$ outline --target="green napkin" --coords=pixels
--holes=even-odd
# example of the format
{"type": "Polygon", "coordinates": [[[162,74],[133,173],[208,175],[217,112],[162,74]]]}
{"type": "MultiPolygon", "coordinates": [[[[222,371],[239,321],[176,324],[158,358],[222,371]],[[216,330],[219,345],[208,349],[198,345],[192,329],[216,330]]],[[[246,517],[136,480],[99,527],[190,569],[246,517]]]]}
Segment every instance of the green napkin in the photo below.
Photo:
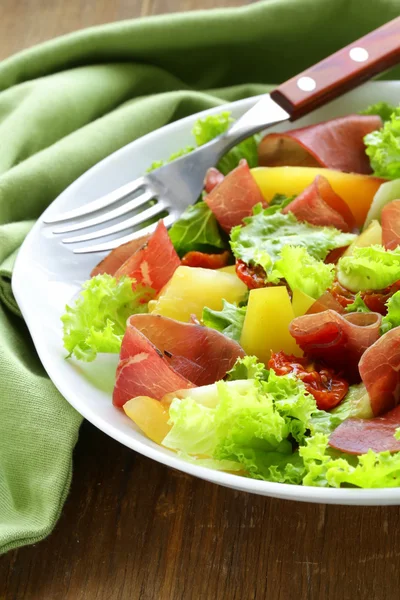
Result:
{"type": "Polygon", "coordinates": [[[364,0],[269,0],[245,8],[199,12],[117,23],[75,33],[20,53],[0,64],[0,493],[0,552],[40,540],[52,530],[68,493],[72,467],[72,451],[77,439],[81,418],[59,394],[44,372],[11,291],[10,278],[16,253],[33,222],[58,194],[88,168],[118,148],[158,127],[203,109],[265,91],[270,83],[282,81],[378,26],[400,14],[398,0],[375,0],[366,4],[364,0]]]}

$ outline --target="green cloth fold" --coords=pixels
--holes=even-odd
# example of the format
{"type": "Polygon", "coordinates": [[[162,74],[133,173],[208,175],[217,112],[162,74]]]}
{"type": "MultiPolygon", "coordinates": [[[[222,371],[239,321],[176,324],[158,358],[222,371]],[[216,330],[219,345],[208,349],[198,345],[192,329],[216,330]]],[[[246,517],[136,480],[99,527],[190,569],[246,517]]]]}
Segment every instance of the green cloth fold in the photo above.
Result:
{"type": "MultiPolygon", "coordinates": [[[[40,540],[51,531],[59,515],[68,492],[71,476],[72,451],[77,439],[81,418],[61,396],[46,376],[12,294],[10,282],[13,263],[19,247],[34,221],[55,197],[88,168],[123,145],[167,123],[204,109],[268,90],[271,83],[282,81],[394,17],[400,14],[399,0],[375,0],[366,4],[364,0],[270,0],[242,8],[191,13],[121,22],[78,32],[46,43],[11,57],[0,64],[0,494],[0,552],[40,540]]],[[[392,78],[400,75],[398,67],[391,74],[392,78]]]]}

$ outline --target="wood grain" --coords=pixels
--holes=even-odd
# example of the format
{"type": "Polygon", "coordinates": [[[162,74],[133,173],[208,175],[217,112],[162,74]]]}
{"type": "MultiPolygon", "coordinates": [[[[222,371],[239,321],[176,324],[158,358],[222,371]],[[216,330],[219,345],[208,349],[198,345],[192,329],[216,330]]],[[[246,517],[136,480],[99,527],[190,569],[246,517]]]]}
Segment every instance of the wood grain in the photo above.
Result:
{"type": "MultiPolygon", "coordinates": [[[[53,534],[42,543],[9,553],[0,560],[0,600],[292,600],[395,600],[399,599],[400,561],[400,509],[396,507],[368,508],[324,506],[279,501],[232,491],[183,475],[132,452],[85,422],[74,456],[74,475],[72,489],[61,518],[53,534]]],[[[0,58],[33,44],[76,29],[115,20],[170,11],[244,4],[240,1],[206,0],[114,0],[0,0],[0,58]]]]}

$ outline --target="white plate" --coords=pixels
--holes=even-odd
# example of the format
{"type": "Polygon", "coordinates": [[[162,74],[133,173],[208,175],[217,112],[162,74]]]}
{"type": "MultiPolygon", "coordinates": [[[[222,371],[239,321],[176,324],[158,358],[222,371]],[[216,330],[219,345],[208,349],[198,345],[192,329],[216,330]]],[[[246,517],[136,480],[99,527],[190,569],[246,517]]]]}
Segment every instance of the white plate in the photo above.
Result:
{"type": "MultiPolygon", "coordinates": [[[[61,393],[76,410],[97,427],[126,446],[166,465],[209,481],[239,490],[286,499],[326,503],[364,505],[400,504],[400,488],[371,490],[315,488],[265,482],[215,471],[186,462],[146,438],[123,413],[113,407],[111,400],[117,356],[104,356],[89,365],[65,359],[60,318],[65,306],[78,291],[82,282],[87,279],[92,268],[104,255],[76,256],[51,233],[51,226],[45,226],[40,218],[27,237],[18,255],[12,281],[13,291],[30,331],[40,358],[48,374],[61,393]]],[[[44,213],[48,217],[83,204],[141,175],[153,160],[166,158],[173,152],[192,143],[190,131],[198,114],[169,125],[127,145],[90,169],[61,194],[44,213]]],[[[297,122],[293,127],[359,111],[372,103],[384,100],[398,105],[400,96],[400,82],[370,82],[297,122]]],[[[236,118],[255,103],[254,97],[199,113],[204,116],[230,110],[236,118]]],[[[284,124],[281,129],[287,129],[290,125],[284,124]]]]}

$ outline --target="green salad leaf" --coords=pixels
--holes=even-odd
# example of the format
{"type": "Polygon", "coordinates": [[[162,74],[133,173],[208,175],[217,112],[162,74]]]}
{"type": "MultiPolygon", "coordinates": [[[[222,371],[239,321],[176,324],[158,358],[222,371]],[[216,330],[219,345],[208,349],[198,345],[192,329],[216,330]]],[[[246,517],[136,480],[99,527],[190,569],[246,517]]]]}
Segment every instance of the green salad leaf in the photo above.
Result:
{"type": "Polygon", "coordinates": [[[234,227],[231,232],[231,247],[235,257],[249,264],[261,264],[267,273],[271,272],[275,263],[279,259],[283,246],[297,246],[304,247],[311,256],[318,260],[323,260],[332,249],[347,246],[355,239],[356,235],[341,232],[333,227],[324,227],[314,226],[306,222],[299,222],[292,213],[284,214],[280,212],[270,213],[268,208],[264,210],[260,204],[254,208],[253,216],[244,219],[245,225],[234,227]]]}
{"type": "Polygon", "coordinates": [[[391,115],[396,111],[396,107],[392,105],[385,102],[378,102],[368,107],[359,113],[362,115],[375,115],[380,116],[383,122],[390,120],[391,115]]]}
{"type": "MultiPolygon", "coordinates": [[[[196,146],[190,146],[173,153],[167,161],[154,161],[147,171],[149,172],[158,168],[165,164],[189,153],[198,147],[207,143],[216,137],[224,133],[231,125],[234,121],[229,112],[226,111],[216,115],[210,115],[202,119],[197,120],[192,130],[192,133],[195,139],[196,146]]],[[[241,159],[246,159],[250,168],[258,166],[258,136],[253,136],[248,138],[230,150],[217,164],[217,168],[225,175],[237,167],[241,159]]]]}
{"type": "Polygon", "coordinates": [[[150,290],[142,288],[134,291],[132,285],[136,281],[127,277],[123,277],[117,280],[106,273],[92,278],[83,284],[83,288],[73,307],[67,305],[65,314],[61,318],[63,325],[63,338],[64,346],[71,356],[83,361],[89,362],[94,360],[98,353],[119,353],[128,317],[134,313],[147,311],[147,304],[142,301],[150,299],[150,290]]]}
{"type": "Polygon", "coordinates": [[[364,141],[366,145],[366,152],[370,159],[371,166],[376,176],[391,179],[395,179],[400,177],[400,107],[396,107],[388,120],[386,120],[382,128],[376,131],[371,132],[364,137],[364,141]]]}
{"type": "Polygon", "coordinates": [[[216,218],[205,202],[201,201],[193,205],[189,206],[180,217],[173,225],[169,231],[170,238],[178,254],[182,256],[188,252],[193,250],[202,251],[207,251],[214,249],[222,249],[227,247],[227,243],[223,233],[220,230],[216,218]]]}
{"type": "Polygon", "coordinates": [[[253,379],[267,381],[269,376],[269,371],[265,368],[264,364],[259,362],[256,356],[246,356],[243,358],[239,358],[236,362],[231,370],[227,372],[226,379],[228,381],[253,379]]]}
{"type": "MultiPolygon", "coordinates": [[[[197,121],[194,126],[192,132],[195,138],[197,146],[203,145],[225,132],[231,125],[234,121],[229,112],[223,112],[217,115],[211,115],[197,121]]],[[[217,168],[225,175],[237,167],[241,159],[246,159],[250,168],[258,166],[258,159],[257,138],[253,136],[245,140],[230,150],[218,163],[217,168]]]]}
{"type": "Polygon", "coordinates": [[[316,259],[310,255],[305,247],[297,246],[284,246],[281,251],[279,260],[275,262],[274,267],[268,278],[269,282],[278,283],[280,279],[285,279],[289,285],[291,289],[299,289],[313,298],[317,299],[332,285],[335,275],[335,268],[333,264],[327,264],[320,260],[316,259]]]}
{"type": "Polygon", "coordinates": [[[392,454],[388,451],[379,453],[370,450],[365,454],[355,457],[338,453],[329,448],[327,435],[319,433],[307,440],[305,445],[299,448],[299,452],[304,461],[304,465],[307,472],[303,480],[304,485],[327,487],[355,486],[361,488],[371,488],[398,487],[400,475],[400,452],[392,454]]]}
{"type": "Polygon", "coordinates": [[[346,312],[359,312],[366,313],[371,312],[369,308],[366,305],[364,301],[361,296],[361,292],[357,292],[357,293],[353,302],[353,303],[349,304],[345,309],[346,312]]]}
{"type": "Polygon", "coordinates": [[[393,250],[385,250],[382,246],[376,245],[374,246],[354,248],[352,256],[346,256],[339,259],[337,267],[337,278],[340,284],[353,292],[384,289],[400,279],[400,247],[393,250]]]}
{"type": "Polygon", "coordinates": [[[170,420],[172,427],[163,442],[163,446],[191,455],[198,455],[220,461],[228,461],[238,463],[247,474],[253,478],[290,483],[300,483],[305,473],[302,460],[293,443],[303,443],[308,429],[308,423],[312,412],[316,410],[315,399],[306,392],[303,384],[290,376],[279,377],[270,371],[268,381],[249,380],[249,386],[239,386],[240,381],[220,382],[216,384],[219,400],[215,407],[211,408],[197,403],[190,396],[183,399],[174,399],[170,407],[170,420]]]}
{"type": "Polygon", "coordinates": [[[246,307],[239,307],[224,300],[223,301],[223,307],[221,311],[213,310],[207,307],[203,308],[202,320],[205,325],[223,333],[232,339],[239,341],[243,325],[246,312],[246,307]]]}
{"type": "Polygon", "coordinates": [[[400,326],[400,291],[397,291],[391,296],[386,304],[387,306],[387,314],[382,320],[381,329],[380,331],[382,335],[393,328],[400,326]]]}

